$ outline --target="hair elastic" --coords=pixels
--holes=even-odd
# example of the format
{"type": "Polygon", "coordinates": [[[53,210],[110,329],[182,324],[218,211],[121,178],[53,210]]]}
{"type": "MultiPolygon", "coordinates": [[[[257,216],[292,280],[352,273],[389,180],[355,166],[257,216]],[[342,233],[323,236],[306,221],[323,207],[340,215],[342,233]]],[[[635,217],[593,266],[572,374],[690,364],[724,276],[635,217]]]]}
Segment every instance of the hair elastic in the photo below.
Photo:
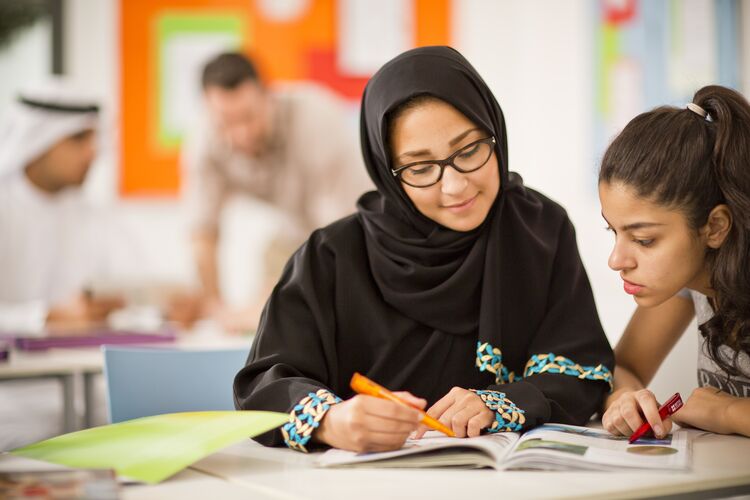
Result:
{"type": "Polygon", "coordinates": [[[687,109],[688,109],[702,117],[704,119],[708,117],[708,115],[707,111],[703,109],[703,108],[696,104],[691,102],[686,105],[687,109]]]}

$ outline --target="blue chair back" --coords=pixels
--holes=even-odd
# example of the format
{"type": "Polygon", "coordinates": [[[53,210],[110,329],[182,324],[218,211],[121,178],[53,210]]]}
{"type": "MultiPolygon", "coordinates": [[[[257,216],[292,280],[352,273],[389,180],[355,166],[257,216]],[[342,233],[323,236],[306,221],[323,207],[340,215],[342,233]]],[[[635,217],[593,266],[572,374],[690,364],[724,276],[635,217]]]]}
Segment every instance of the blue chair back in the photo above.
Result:
{"type": "Polygon", "coordinates": [[[109,416],[111,424],[140,417],[175,412],[213,410],[233,410],[234,406],[232,389],[234,376],[245,365],[249,348],[219,350],[184,350],[103,346],[105,364],[104,371],[107,388],[109,416]]]}

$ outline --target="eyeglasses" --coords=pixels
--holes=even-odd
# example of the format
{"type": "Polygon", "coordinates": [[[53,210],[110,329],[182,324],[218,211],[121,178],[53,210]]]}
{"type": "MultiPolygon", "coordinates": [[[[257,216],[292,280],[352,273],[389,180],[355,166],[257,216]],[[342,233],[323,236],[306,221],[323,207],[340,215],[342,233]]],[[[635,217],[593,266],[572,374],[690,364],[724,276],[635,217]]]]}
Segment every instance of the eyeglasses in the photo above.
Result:
{"type": "Polygon", "coordinates": [[[408,185],[419,188],[432,186],[441,180],[446,166],[450,165],[457,171],[461,173],[468,173],[479,169],[487,163],[491,156],[496,142],[495,138],[491,136],[471,143],[455,152],[449,157],[443,160],[427,160],[410,163],[391,170],[393,175],[408,185]]]}

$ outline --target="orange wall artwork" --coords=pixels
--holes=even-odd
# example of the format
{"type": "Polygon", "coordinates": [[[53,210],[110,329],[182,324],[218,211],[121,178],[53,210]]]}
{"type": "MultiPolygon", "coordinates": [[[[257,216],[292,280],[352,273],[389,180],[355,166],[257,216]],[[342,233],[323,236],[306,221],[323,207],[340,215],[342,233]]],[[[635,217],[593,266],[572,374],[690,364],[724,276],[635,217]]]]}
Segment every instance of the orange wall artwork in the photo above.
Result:
{"type": "Polygon", "coordinates": [[[199,72],[207,58],[223,50],[240,50],[255,58],[265,82],[313,81],[336,92],[355,106],[370,75],[389,57],[411,47],[450,43],[450,0],[121,0],[121,72],[122,80],[120,100],[122,140],[121,144],[119,189],[121,197],[176,197],[180,189],[179,146],[188,124],[194,119],[200,105],[199,72]]]}

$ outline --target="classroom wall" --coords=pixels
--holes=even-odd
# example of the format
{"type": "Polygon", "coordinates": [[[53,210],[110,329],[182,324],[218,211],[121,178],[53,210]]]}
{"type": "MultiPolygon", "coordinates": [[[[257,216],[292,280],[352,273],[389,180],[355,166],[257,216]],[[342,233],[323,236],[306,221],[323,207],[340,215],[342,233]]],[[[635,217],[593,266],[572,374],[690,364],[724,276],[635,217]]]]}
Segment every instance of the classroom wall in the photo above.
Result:
{"type": "MultiPolygon", "coordinates": [[[[606,263],[612,240],[599,213],[595,178],[598,158],[594,157],[592,121],[593,59],[592,1],[586,0],[526,0],[457,0],[453,1],[455,46],[469,58],[493,89],[504,110],[508,127],[511,169],[521,173],[527,184],[565,205],[577,229],[580,251],[593,287],[602,322],[612,344],[616,343],[634,307],[633,301],[623,293],[618,275],[607,268],[606,263]]],[[[68,31],[65,63],[70,76],[103,97],[111,113],[107,123],[111,133],[88,187],[92,195],[114,205],[139,254],[145,256],[139,263],[138,273],[165,281],[189,283],[195,279],[191,264],[184,214],[176,200],[119,200],[116,194],[116,173],[118,70],[118,8],[115,0],[68,0],[66,16],[68,31]]],[[[242,202],[226,217],[235,227],[256,227],[256,233],[232,241],[223,251],[234,274],[226,283],[230,297],[237,301],[247,299],[257,290],[259,273],[253,263],[272,228],[282,220],[270,209],[253,202],[242,202]]],[[[685,396],[695,384],[696,332],[694,325],[661,369],[653,386],[658,396],[665,397],[679,389],[685,396]]],[[[742,26],[749,26],[748,9],[743,9],[742,26]]]]}
{"type": "Polygon", "coordinates": [[[191,283],[194,278],[184,215],[178,200],[164,199],[121,200],[118,195],[117,149],[119,145],[119,59],[120,55],[119,4],[118,0],[66,0],[65,68],[68,76],[102,99],[105,106],[102,152],[85,186],[92,199],[115,206],[118,220],[138,256],[138,268],[127,271],[134,281],[155,281],[169,283],[191,283]]]}
{"type": "MultiPolygon", "coordinates": [[[[611,343],[617,342],[635,307],[632,298],[624,293],[619,275],[606,266],[613,239],[612,234],[605,231],[596,189],[596,176],[599,158],[594,156],[593,133],[593,3],[585,0],[558,2],[553,0],[517,1],[459,0],[457,10],[457,44],[490,85],[504,110],[509,136],[510,168],[522,174],[526,184],[541,191],[564,206],[576,228],[580,253],[591,282],[602,323],[611,343]]],[[[666,398],[677,391],[687,395],[696,384],[697,327],[693,325],[661,368],[652,386],[658,397],[666,398]]]]}

